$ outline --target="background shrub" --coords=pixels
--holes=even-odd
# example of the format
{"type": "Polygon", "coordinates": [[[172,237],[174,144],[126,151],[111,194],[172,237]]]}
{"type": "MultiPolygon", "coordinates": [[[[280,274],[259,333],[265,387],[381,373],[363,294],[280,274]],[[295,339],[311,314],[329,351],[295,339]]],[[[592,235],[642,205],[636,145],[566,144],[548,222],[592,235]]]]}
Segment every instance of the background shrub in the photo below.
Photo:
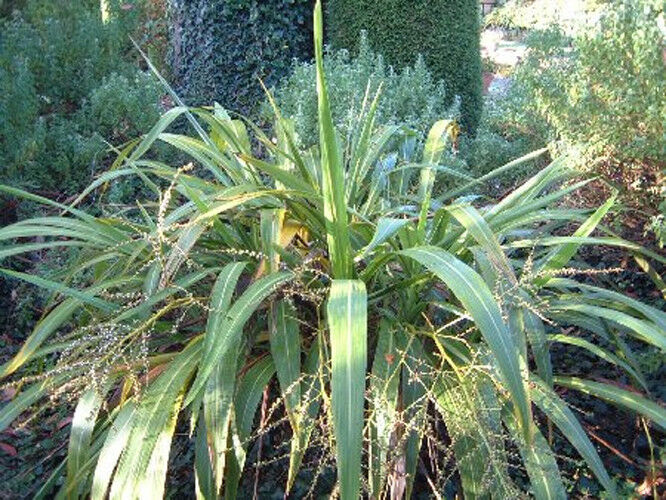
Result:
{"type": "Polygon", "coordinates": [[[328,22],[330,39],[333,47],[357,50],[361,30],[367,30],[371,47],[386,58],[388,63],[398,68],[414,63],[418,54],[422,54],[428,67],[436,79],[443,79],[450,105],[457,94],[461,99],[462,126],[472,134],[476,129],[481,115],[482,101],[481,66],[479,34],[479,8],[477,0],[415,0],[408,2],[400,0],[387,0],[380,2],[369,0],[328,0],[328,22]]]}
{"type": "Polygon", "coordinates": [[[79,122],[86,132],[91,134],[96,133],[100,136],[116,142],[123,141],[136,137],[153,126],[159,118],[160,113],[158,104],[163,93],[161,88],[152,75],[139,71],[128,76],[121,74],[113,73],[104,78],[100,86],[94,89],[86,100],[79,115],[79,122]]]}
{"type": "MultiPolygon", "coordinates": [[[[508,83],[508,88],[502,92],[494,92],[484,97],[483,113],[476,136],[472,138],[462,136],[460,143],[460,157],[466,162],[468,174],[479,177],[516,159],[549,144],[552,134],[551,130],[540,116],[534,111],[526,93],[514,83],[508,83]]],[[[523,180],[528,175],[544,165],[549,157],[545,156],[537,160],[523,164],[521,167],[510,169],[487,184],[486,189],[490,194],[495,196],[504,192],[523,180]]]]}
{"type": "Polygon", "coordinates": [[[606,12],[598,25],[582,31],[572,39],[568,39],[557,27],[545,32],[538,32],[529,38],[530,54],[517,74],[518,83],[533,101],[535,109],[567,146],[581,146],[587,159],[605,157],[621,161],[664,159],[666,146],[663,142],[666,113],[666,66],[662,58],[662,39],[656,21],[656,13],[643,2],[635,0],[624,0],[606,12]]]}
{"type": "MultiPolygon", "coordinates": [[[[444,82],[436,80],[426,66],[422,58],[418,58],[415,64],[397,71],[387,64],[382,56],[372,51],[366,37],[362,35],[358,55],[354,57],[345,49],[330,51],[325,59],[324,64],[327,75],[335,125],[341,136],[346,137],[354,127],[354,122],[361,110],[367,90],[370,102],[381,85],[380,98],[377,109],[376,120],[378,124],[400,124],[415,130],[423,137],[436,120],[453,117],[456,113],[455,107],[450,106],[444,82]]],[[[282,81],[276,91],[276,99],[283,114],[294,121],[296,131],[303,146],[307,147],[317,143],[319,135],[317,112],[317,98],[314,63],[304,62],[295,65],[293,73],[282,81]]],[[[265,116],[271,116],[270,106],[265,105],[265,116]]]]}
{"type": "Polygon", "coordinates": [[[107,23],[102,22],[99,2],[90,0],[55,2],[40,0],[27,0],[13,3],[14,9],[0,23],[3,34],[0,45],[0,182],[20,186],[52,196],[73,194],[87,184],[98,166],[100,155],[107,148],[103,139],[113,141],[124,140],[144,131],[159,115],[158,87],[145,75],[138,73],[138,53],[131,44],[130,35],[135,33],[142,19],[142,3],[109,1],[111,15],[107,23]]]}
{"type": "Polygon", "coordinates": [[[262,78],[269,85],[274,84],[289,71],[293,58],[309,59],[312,54],[311,14],[313,2],[309,0],[279,0],[268,2],[257,0],[240,0],[232,2],[225,0],[173,0],[173,11],[171,62],[173,74],[180,94],[189,104],[210,104],[215,100],[233,111],[250,112],[264,96],[258,78],[262,78]]]}
{"type": "Polygon", "coordinates": [[[533,33],[528,39],[528,57],[516,72],[516,81],[511,92],[532,105],[514,115],[525,128],[530,128],[537,119],[547,126],[545,137],[561,151],[576,151],[575,162],[579,168],[601,174],[603,178],[625,191],[624,201],[645,219],[664,200],[663,183],[666,153],[666,62],[664,55],[666,36],[659,27],[664,18],[664,4],[657,0],[623,0],[607,4],[597,22],[588,22],[570,36],[557,26],[533,33]]]}
{"type": "Polygon", "coordinates": [[[583,22],[605,5],[610,0],[509,0],[491,12],[484,19],[484,24],[488,26],[514,30],[524,30],[545,29],[553,24],[557,24],[569,31],[574,30],[583,22]]]}

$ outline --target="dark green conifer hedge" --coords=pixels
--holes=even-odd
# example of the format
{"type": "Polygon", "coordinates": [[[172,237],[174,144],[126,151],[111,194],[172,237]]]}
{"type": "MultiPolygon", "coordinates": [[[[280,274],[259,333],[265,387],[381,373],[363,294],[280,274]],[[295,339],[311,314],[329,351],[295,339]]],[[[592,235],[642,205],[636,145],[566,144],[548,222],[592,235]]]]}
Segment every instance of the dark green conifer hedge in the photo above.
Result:
{"type": "Polygon", "coordinates": [[[353,49],[357,47],[361,30],[366,30],[373,49],[385,56],[388,62],[398,68],[414,62],[418,54],[422,54],[434,77],[444,79],[451,101],[457,94],[461,99],[462,126],[469,132],[475,132],[481,114],[482,98],[479,9],[478,0],[327,0],[328,17],[327,22],[329,39],[333,47],[353,49]]]}
{"type": "Polygon", "coordinates": [[[250,113],[264,97],[258,78],[270,86],[288,73],[294,58],[305,59],[312,57],[312,0],[172,0],[173,13],[171,59],[173,75],[180,94],[190,104],[209,104],[213,101],[218,101],[230,110],[250,113]]]}

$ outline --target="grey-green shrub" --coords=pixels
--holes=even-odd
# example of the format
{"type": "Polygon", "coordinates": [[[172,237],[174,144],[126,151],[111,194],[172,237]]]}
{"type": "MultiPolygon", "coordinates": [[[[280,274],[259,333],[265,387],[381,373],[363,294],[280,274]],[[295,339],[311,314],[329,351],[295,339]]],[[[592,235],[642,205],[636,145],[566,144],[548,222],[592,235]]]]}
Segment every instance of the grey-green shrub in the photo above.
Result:
{"type": "MultiPolygon", "coordinates": [[[[366,37],[362,35],[358,54],[354,56],[345,49],[329,51],[323,65],[328,76],[330,98],[336,127],[342,137],[346,137],[353,127],[355,119],[359,116],[367,93],[369,104],[381,87],[376,117],[377,124],[398,123],[415,130],[423,137],[434,121],[457,116],[457,105],[450,106],[443,81],[438,81],[427,68],[422,58],[418,58],[415,64],[398,71],[388,64],[383,57],[371,50],[366,37]]],[[[275,92],[276,101],[285,117],[289,117],[295,122],[295,129],[303,146],[309,146],[318,142],[317,95],[314,76],[315,68],[314,63],[296,63],[293,72],[280,83],[275,92]]],[[[265,105],[265,112],[270,113],[270,107],[265,105]]]]}
{"type": "Polygon", "coordinates": [[[94,132],[105,138],[116,141],[123,141],[137,136],[147,131],[160,116],[159,102],[164,93],[162,87],[152,75],[139,71],[128,76],[121,74],[113,73],[104,79],[99,87],[93,90],[85,102],[80,113],[80,121],[87,131],[94,132]]]}
{"type": "Polygon", "coordinates": [[[655,0],[623,0],[607,6],[599,22],[580,31],[570,40],[556,26],[545,32],[537,32],[529,40],[530,49],[529,56],[517,73],[518,90],[526,92],[536,112],[545,120],[565,146],[578,146],[584,152],[585,160],[607,158],[623,162],[650,160],[661,161],[666,157],[666,144],[663,139],[666,128],[666,65],[663,59],[662,50],[666,41],[660,31],[657,20],[664,8],[655,0]]]}

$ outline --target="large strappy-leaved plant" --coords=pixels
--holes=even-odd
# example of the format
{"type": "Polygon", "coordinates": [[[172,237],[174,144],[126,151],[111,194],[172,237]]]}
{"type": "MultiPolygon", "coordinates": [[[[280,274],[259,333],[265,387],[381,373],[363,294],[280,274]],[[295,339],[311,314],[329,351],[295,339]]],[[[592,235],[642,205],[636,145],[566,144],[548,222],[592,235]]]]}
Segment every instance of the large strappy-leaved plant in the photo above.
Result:
{"type": "Polygon", "coordinates": [[[322,22],[319,1],[314,11],[320,146],[299,152],[291,124],[276,110],[275,138],[221,110],[176,107],[165,113],[152,131],[123,150],[112,170],[103,175],[68,207],[6,186],[1,191],[55,208],[60,214],[25,220],[0,229],[0,259],[39,250],[77,247],[79,257],[54,280],[3,269],[4,273],[52,291],[52,304],[16,356],[0,368],[4,382],[19,387],[15,397],[0,409],[0,430],[50,398],[76,398],[68,455],[38,495],[122,499],[163,497],[173,435],[178,425],[189,429],[197,498],[236,498],[256,437],[267,429],[271,413],[290,428],[284,489],[290,492],[311,448],[322,449],[336,468],[339,498],[410,498],[424,441],[436,453],[429,487],[439,496],[455,464],[465,498],[514,498],[524,494],[509,469],[508,453],[514,449],[529,477],[531,494],[538,498],[565,498],[565,490],[551,444],[552,426],[560,429],[611,496],[614,484],[577,418],[558,394],[558,387],[581,391],[636,412],[661,429],[666,428],[666,412],[651,396],[624,339],[631,338],[666,349],[666,314],[627,296],[574,279],[581,268],[573,261],[581,245],[613,245],[641,256],[644,261],[665,259],[613,236],[599,224],[614,200],[589,213],[557,204],[587,181],[574,182],[563,161],[556,161],[499,201],[478,203],[474,189],[534,154],[474,181],[439,163],[457,130],[451,121],[436,122],[421,148],[398,127],[375,128],[373,119],[376,101],[370,95],[349,142],[341,144],[332,125],[322,61],[322,22]],[[634,389],[563,375],[548,354],[554,342],[574,345],[627,372],[634,389]],[[108,216],[93,216],[76,207],[88,194],[121,177],[139,177],[155,196],[108,216]],[[149,159],[155,142],[167,143],[192,161],[178,168],[149,159]],[[189,119],[192,136],[168,132],[178,117],[189,119]],[[434,188],[444,176],[456,176],[457,187],[443,192],[434,188]],[[587,336],[561,333],[570,325],[587,336]],[[37,375],[25,368],[38,365],[47,367],[37,375]],[[573,225],[573,235],[562,236],[573,225]]]}

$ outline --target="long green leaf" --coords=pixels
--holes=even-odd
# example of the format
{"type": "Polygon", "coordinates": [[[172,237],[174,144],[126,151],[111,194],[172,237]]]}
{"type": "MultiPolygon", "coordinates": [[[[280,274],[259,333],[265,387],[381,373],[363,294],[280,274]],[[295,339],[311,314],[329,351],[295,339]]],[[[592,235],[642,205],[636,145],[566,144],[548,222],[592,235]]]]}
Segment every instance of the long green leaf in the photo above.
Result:
{"type": "Polygon", "coordinates": [[[254,422],[255,415],[264,391],[275,373],[276,368],[271,356],[266,356],[254,364],[244,375],[240,381],[234,403],[236,428],[238,443],[235,447],[235,453],[230,452],[231,458],[225,480],[225,498],[231,500],[236,499],[238,486],[245,461],[248,444],[254,422]]]}
{"type": "MultiPolygon", "coordinates": [[[[517,422],[514,415],[507,411],[510,406],[500,404],[497,387],[489,376],[464,371],[450,358],[446,356],[450,370],[439,370],[440,374],[433,387],[438,409],[441,412],[452,440],[452,445],[462,482],[465,498],[485,498],[484,492],[492,492],[492,497],[505,498],[515,498],[518,493],[508,473],[507,462],[502,427],[502,407],[517,422]]],[[[490,364],[490,353],[485,349],[479,352],[481,363],[490,364]]],[[[515,432],[517,439],[524,440],[524,435],[519,430],[515,432]]],[[[470,362],[465,358],[463,366],[470,362]]]]}
{"type": "Polygon", "coordinates": [[[164,288],[169,283],[172,277],[176,275],[181,266],[189,257],[188,255],[198,240],[204,233],[207,228],[205,223],[194,223],[187,226],[180,231],[180,236],[166,258],[159,287],[164,288]]]}
{"type": "Polygon", "coordinates": [[[531,489],[535,499],[542,500],[566,500],[567,496],[555,456],[547,441],[535,425],[533,432],[533,443],[529,444],[524,441],[518,424],[513,414],[505,412],[503,416],[508,429],[516,438],[516,442],[524,464],[530,479],[531,489]]]}
{"type": "Polygon", "coordinates": [[[577,288],[587,293],[585,297],[587,301],[594,299],[607,301],[610,303],[621,303],[641,314],[656,324],[662,330],[666,331],[666,312],[656,309],[626,295],[613,291],[567,279],[561,278],[552,278],[547,285],[556,288],[560,287],[573,288],[577,288]]]}
{"type": "Polygon", "coordinates": [[[605,489],[613,498],[617,498],[614,484],[608,474],[597,452],[574,415],[568,407],[550,387],[536,377],[532,377],[531,381],[534,385],[533,397],[534,401],[557,426],[586,461],[605,489]]]}
{"type": "Polygon", "coordinates": [[[137,160],[148,151],[161,134],[170,126],[172,122],[182,115],[188,112],[188,108],[181,106],[170,109],[164,113],[150,131],[146,134],[141,142],[129,157],[127,161],[131,163],[137,160]]]}
{"type": "MultiPolygon", "coordinates": [[[[534,281],[540,287],[550,279],[549,273],[559,270],[566,265],[579,249],[580,243],[574,242],[570,242],[552,250],[543,263],[538,271],[543,274],[534,281]]],[[[615,194],[593,213],[588,220],[583,223],[576,231],[573,236],[576,237],[586,237],[590,235],[608,212],[615,202],[616,196],[615,194]]]]}
{"type": "Polygon", "coordinates": [[[4,405],[0,410],[0,432],[4,431],[13,421],[25,411],[42,398],[53,388],[58,386],[64,380],[64,376],[58,376],[34,384],[22,391],[9,402],[4,405]]]}
{"type": "Polygon", "coordinates": [[[400,253],[418,261],[446,283],[472,317],[491,350],[498,370],[515,404],[526,440],[530,442],[529,436],[532,419],[527,389],[521,375],[521,365],[518,347],[503,320],[501,312],[490,291],[480,276],[472,269],[445,251],[435,247],[424,246],[404,250],[400,253]]]}
{"type": "MultiPolygon", "coordinates": [[[[452,445],[466,500],[486,498],[491,492],[499,498],[510,498],[513,487],[509,478],[503,449],[504,443],[499,438],[499,404],[495,395],[489,396],[490,401],[485,400],[482,391],[495,391],[486,380],[469,377],[454,384],[442,378],[435,385],[435,393],[438,409],[441,413],[452,441],[452,445]]],[[[523,439],[523,433],[519,432],[520,439],[523,439]]]]}
{"type": "Polygon", "coordinates": [[[206,428],[203,416],[199,416],[196,432],[194,439],[195,453],[194,467],[195,481],[195,495],[197,500],[205,500],[217,497],[215,482],[213,474],[208,445],[206,428]]]}
{"type": "Polygon", "coordinates": [[[509,170],[513,169],[518,166],[533,160],[543,155],[548,152],[547,147],[539,150],[529,153],[498,168],[460,187],[450,191],[439,197],[438,201],[443,202],[456,197],[473,187],[485,184],[491,179],[500,175],[509,170]]]}
{"type": "Polygon", "coordinates": [[[247,264],[246,262],[234,262],[224,267],[220,273],[213,287],[211,294],[209,315],[207,321],[206,334],[204,337],[204,355],[210,351],[216,341],[216,338],[230,306],[233,294],[236,288],[238,280],[240,276],[247,264]]]}
{"type": "Polygon", "coordinates": [[[552,386],[553,368],[547,340],[545,328],[543,322],[534,312],[524,308],[523,311],[523,322],[527,338],[537,366],[537,371],[542,379],[550,386],[552,386]]]}
{"type": "Polygon", "coordinates": [[[24,253],[28,253],[41,250],[59,247],[80,247],[82,248],[91,246],[89,244],[71,240],[63,241],[58,240],[45,243],[36,243],[20,245],[14,245],[0,250],[0,260],[14,255],[18,255],[24,253]]]}
{"type": "Polygon", "coordinates": [[[91,493],[91,500],[104,500],[110,481],[119,458],[128,441],[132,425],[132,420],[135,415],[136,410],[136,406],[134,402],[127,402],[116,416],[99,455],[93,478],[91,493]]]}
{"type": "Polygon", "coordinates": [[[95,221],[95,217],[89,214],[84,211],[75,209],[45,197],[40,196],[14,187],[0,184],[0,191],[9,194],[9,195],[33,201],[44,205],[54,207],[73,214],[74,215],[83,220],[94,222],[95,221]]]}
{"type": "MultiPolygon", "coordinates": [[[[203,412],[208,445],[210,449],[211,461],[216,491],[219,492],[223,482],[228,434],[232,410],[232,402],[238,363],[237,354],[240,338],[231,341],[228,349],[222,353],[216,362],[203,394],[203,412]]],[[[225,318],[228,313],[233,295],[239,278],[246,265],[245,261],[227,265],[220,273],[213,288],[202,356],[204,360],[214,349],[225,323],[225,318]]]]}
{"type": "Polygon", "coordinates": [[[204,387],[221,357],[239,340],[244,325],[261,303],[283,283],[292,278],[293,274],[289,272],[282,272],[267,276],[253,283],[244,293],[229,309],[222,322],[214,335],[214,342],[206,345],[207,350],[199,368],[196,378],[191,387],[184,404],[188,405],[194,400],[204,387]]]}
{"type": "Polygon", "coordinates": [[[367,297],[364,283],[357,280],[333,280],[327,307],[327,314],[331,343],[332,378],[331,383],[331,402],[336,443],[336,454],[340,487],[340,499],[345,500],[352,500],[359,497],[361,470],[361,460],[363,420],[367,342],[366,334],[367,324],[367,297]]]}
{"type": "Polygon", "coordinates": [[[662,264],[666,264],[666,258],[637,244],[615,237],[607,237],[603,236],[597,237],[559,236],[546,236],[546,237],[535,239],[526,239],[514,241],[504,244],[504,248],[533,248],[565,245],[571,243],[581,245],[597,245],[601,246],[605,245],[613,247],[623,248],[641,255],[649,257],[662,264]]]}
{"type": "Polygon", "coordinates": [[[380,218],[377,223],[377,227],[372,239],[366,247],[356,256],[355,261],[361,260],[379,246],[385,242],[398,232],[404,226],[409,223],[409,219],[384,218],[380,218]]]}
{"type": "Polygon", "coordinates": [[[225,473],[227,450],[227,444],[229,436],[232,415],[233,397],[239,361],[238,357],[240,349],[240,339],[232,342],[216,363],[204,389],[203,396],[203,414],[206,425],[208,447],[210,451],[216,492],[220,491],[225,473]]]}
{"type": "Polygon", "coordinates": [[[276,365],[278,379],[287,412],[293,430],[296,434],[299,425],[298,418],[298,411],[301,401],[301,393],[300,382],[301,350],[299,324],[295,316],[296,312],[284,299],[273,306],[272,311],[274,318],[273,322],[274,328],[270,335],[271,352],[273,359],[280,361],[276,365]]]}
{"type": "Polygon", "coordinates": [[[97,416],[103,401],[103,394],[99,393],[97,388],[89,388],[81,397],[78,402],[72,419],[67,458],[67,475],[66,486],[67,492],[66,497],[75,499],[79,497],[79,485],[76,481],[76,477],[89,457],[91,439],[97,416]]]}
{"type": "Polygon", "coordinates": [[[11,277],[23,280],[27,282],[54,292],[59,293],[74,298],[83,303],[88,304],[106,312],[111,312],[116,310],[120,307],[110,302],[104,300],[97,297],[91,291],[82,291],[68,287],[63,284],[48,280],[37,276],[15,271],[0,268],[0,273],[4,274],[11,277]]]}
{"type": "Polygon", "coordinates": [[[127,498],[141,498],[141,491],[146,481],[163,488],[165,476],[161,473],[158,477],[148,478],[156,471],[148,469],[150,464],[158,466],[160,472],[164,470],[161,464],[152,460],[157,449],[157,457],[163,459],[162,450],[166,443],[170,443],[174,421],[181,407],[182,394],[189,379],[196,367],[196,360],[200,356],[201,342],[194,342],[182,351],[169,365],[167,369],[145,390],[132,423],[132,428],[127,445],[123,452],[111,487],[110,500],[119,500],[127,498]]]}
{"type": "Polygon", "coordinates": [[[595,306],[583,303],[568,302],[557,302],[553,304],[553,308],[566,312],[570,311],[582,313],[589,316],[599,318],[603,318],[626,328],[635,334],[635,336],[646,342],[659,347],[662,351],[666,351],[666,332],[646,320],[642,320],[625,313],[604,307],[595,306]]]}
{"type": "Polygon", "coordinates": [[[375,352],[370,383],[370,424],[369,467],[370,495],[376,498],[380,497],[387,474],[388,456],[390,448],[390,438],[396,419],[398,394],[399,390],[401,361],[397,346],[397,340],[387,321],[380,321],[379,335],[375,352]]]}
{"type": "Polygon", "coordinates": [[[0,367],[0,377],[5,377],[13,373],[30,359],[37,351],[44,341],[60,327],[70,319],[72,315],[82,304],[76,299],[66,299],[45,316],[35,327],[33,331],[27,339],[23,343],[18,353],[8,362],[0,367]]]}
{"type": "Polygon", "coordinates": [[[649,400],[636,393],[621,389],[613,385],[585,380],[574,377],[557,376],[553,378],[555,384],[573,389],[598,398],[603,399],[619,406],[626,408],[644,416],[651,420],[663,430],[666,430],[666,409],[652,401],[649,400]]]}
{"type": "MultiPolygon", "coordinates": [[[[411,498],[416,475],[416,471],[423,438],[425,431],[427,405],[426,401],[427,395],[431,390],[432,382],[432,368],[426,358],[421,339],[404,331],[399,331],[399,349],[406,354],[405,361],[402,368],[401,381],[402,403],[404,407],[404,421],[409,422],[404,447],[404,455],[406,482],[404,489],[406,498],[411,498]]],[[[397,491],[392,494],[400,493],[397,491]]]]}
{"type": "Polygon", "coordinates": [[[165,482],[167,474],[171,444],[172,439],[178,418],[178,415],[184,392],[181,392],[177,397],[174,405],[170,412],[163,428],[158,436],[145,473],[138,486],[138,498],[163,498],[165,490],[165,482]]]}
{"type": "Polygon", "coordinates": [[[294,483],[311,437],[321,405],[323,388],[326,384],[328,370],[324,370],[322,339],[323,334],[319,333],[312,345],[304,363],[304,378],[301,385],[303,397],[298,418],[299,422],[298,431],[292,438],[287,485],[285,492],[289,493],[294,483]]]}
{"type": "Polygon", "coordinates": [[[420,210],[417,228],[417,237],[420,244],[425,243],[425,232],[436,174],[435,166],[440,160],[449,142],[448,137],[444,139],[443,135],[455,125],[451,120],[440,120],[433,125],[430,130],[424,147],[423,160],[425,165],[420,172],[420,178],[418,198],[420,205],[420,210]]]}
{"type": "Polygon", "coordinates": [[[638,372],[628,363],[612,353],[602,348],[597,345],[582,338],[561,334],[556,334],[548,337],[549,342],[559,342],[579,347],[587,350],[598,357],[623,369],[637,381],[638,381],[647,392],[648,389],[647,384],[643,376],[638,372]]]}
{"type": "Polygon", "coordinates": [[[492,230],[481,214],[471,205],[452,205],[445,209],[462,224],[476,241],[484,249],[494,268],[503,275],[508,282],[507,285],[513,285],[517,284],[517,280],[513,270],[496,237],[492,230]]]}
{"type": "Polygon", "coordinates": [[[322,192],[324,200],[324,212],[326,223],[328,247],[333,271],[333,277],[337,279],[345,279],[352,278],[352,255],[345,195],[345,187],[344,166],[340,157],[328,97],[328,93],[323,64],[323,28],[321,0],[317,0],[314,11],[314,36],[317,82],[322,179],[322,192]]]}

